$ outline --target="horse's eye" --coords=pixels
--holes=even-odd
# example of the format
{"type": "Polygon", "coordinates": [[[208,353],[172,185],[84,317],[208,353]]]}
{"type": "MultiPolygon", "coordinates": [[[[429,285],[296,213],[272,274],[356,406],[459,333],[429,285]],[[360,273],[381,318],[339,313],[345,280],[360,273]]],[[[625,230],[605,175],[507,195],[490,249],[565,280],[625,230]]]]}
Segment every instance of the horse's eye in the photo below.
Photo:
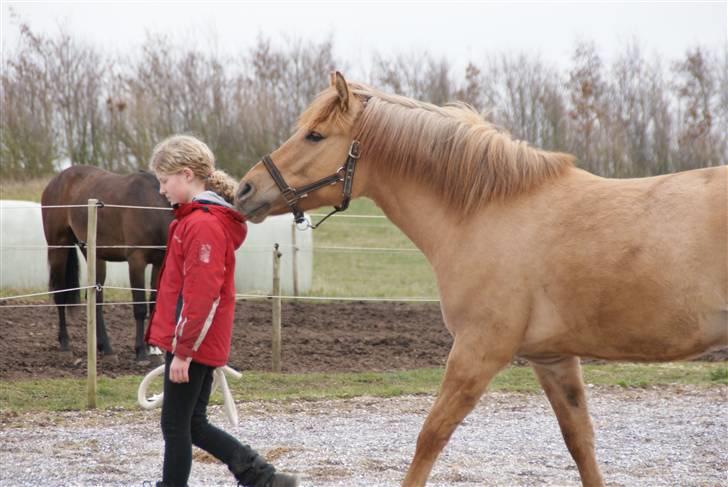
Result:
{"type": "Polygon", "coordinates": [[[305,137],[306,140],[313,142],[318,142],[324,138],[325,137],[321,134],[317,132],[313,131],[310,131],[305,137]]]}

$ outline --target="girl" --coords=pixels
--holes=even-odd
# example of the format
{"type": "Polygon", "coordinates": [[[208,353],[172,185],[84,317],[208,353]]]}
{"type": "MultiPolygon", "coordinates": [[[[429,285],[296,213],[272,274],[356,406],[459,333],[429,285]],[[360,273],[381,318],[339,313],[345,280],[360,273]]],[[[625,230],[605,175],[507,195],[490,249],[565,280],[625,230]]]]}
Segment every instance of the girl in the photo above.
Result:
{"type": "Polygon", "coordinates": [[[167,251],[158,284],[157,303],[146,334],[146,341],[166,351],[166,362],[161,426],[165,443],[163,478],[156,486],[186,486],[191,467],[193,444],[210,453],[228,466],[240,485],[256,487],[285,487],[298,485],[297,477],[279,473],[251,448],[208,422],[206,414],[214,368],[227,364],[230,349],[235,300],[234,280],[235,252],[245,238],[247,230],[243,217],[231,208],[236,183],[226,173],[214,169],[214,155],[204,143],[192,136],[176,135],[161,142],[154,150],[149,165],[160,182],[160,191],[173,205],[175,217],[169,227],[167,251]]]}

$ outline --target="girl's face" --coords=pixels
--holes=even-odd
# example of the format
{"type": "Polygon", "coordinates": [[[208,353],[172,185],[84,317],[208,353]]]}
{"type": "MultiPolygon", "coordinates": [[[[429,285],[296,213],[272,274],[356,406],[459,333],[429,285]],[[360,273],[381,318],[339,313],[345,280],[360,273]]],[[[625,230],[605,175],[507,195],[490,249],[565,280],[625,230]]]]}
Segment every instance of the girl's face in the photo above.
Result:
{"type": "Polygon", "coordinates": [[[195,189],[195,177],[190,169],[186,168],[177,173],[171,174],[158,173],[156,174],[160,184],[160,194],[166,197],[171,204],[187,203],[191,201],[193,196],[193,189],[195,189]]]}

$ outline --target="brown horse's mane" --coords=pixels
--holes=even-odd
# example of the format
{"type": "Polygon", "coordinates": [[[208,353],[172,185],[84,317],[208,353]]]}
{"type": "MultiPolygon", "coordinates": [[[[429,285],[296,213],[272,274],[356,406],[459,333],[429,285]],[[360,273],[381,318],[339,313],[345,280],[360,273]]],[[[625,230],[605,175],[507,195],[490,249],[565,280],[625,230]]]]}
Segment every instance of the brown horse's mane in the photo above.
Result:
{"type": "Polygon", "coordinates": [[[357,120],[353,120],[348,112],[341,110],[336,90],[332,88],[324,91],[300,117],[299,126],[312,128],[324,121],[330,121],[345,128],[356,122],[355,132],[361,144],[362,160],[393,177],[413,178],[434,188],[452,208],[468,214],[489,202],[528,192],[546,181],[562,174],[573,165],[574,157],[570,154],[546,151],[532,147],[526,142],[514,139],[508,134],[482,118],[473,108],[461,103],[442,107],[401,96],[384,93],[364,85],[349,83],[350,92],[366,101],[366,107],[357,120]]]}

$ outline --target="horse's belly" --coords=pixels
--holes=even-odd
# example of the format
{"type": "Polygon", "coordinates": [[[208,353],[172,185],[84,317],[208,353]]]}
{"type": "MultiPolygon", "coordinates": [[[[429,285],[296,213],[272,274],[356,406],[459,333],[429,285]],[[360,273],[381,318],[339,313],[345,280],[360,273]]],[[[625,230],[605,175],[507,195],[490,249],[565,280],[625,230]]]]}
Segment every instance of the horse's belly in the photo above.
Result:
{"type": "Polygon", "coordinates": [[[609,319],[577,322],[566,320],[547,302],[534,307],[533,319],[528,328],[517,355],[529,357],[572,355],[610,360],[651,361],[665,361],[689,358],[717,348],[728,346],[728,309],[723,309],[704,312],[677,310],[673,312],[656,312],[651,319],[636,319],[635,315],[613,316],[609,319]]]}
{"type": "Polygon", "coordinates": [[[127,260],[127,256],[122,252],[117,251],[115,252],[101,252],[101,249],[97,251],[97,258],[105,261],[112,262],[123,262],[127,260]]]}

